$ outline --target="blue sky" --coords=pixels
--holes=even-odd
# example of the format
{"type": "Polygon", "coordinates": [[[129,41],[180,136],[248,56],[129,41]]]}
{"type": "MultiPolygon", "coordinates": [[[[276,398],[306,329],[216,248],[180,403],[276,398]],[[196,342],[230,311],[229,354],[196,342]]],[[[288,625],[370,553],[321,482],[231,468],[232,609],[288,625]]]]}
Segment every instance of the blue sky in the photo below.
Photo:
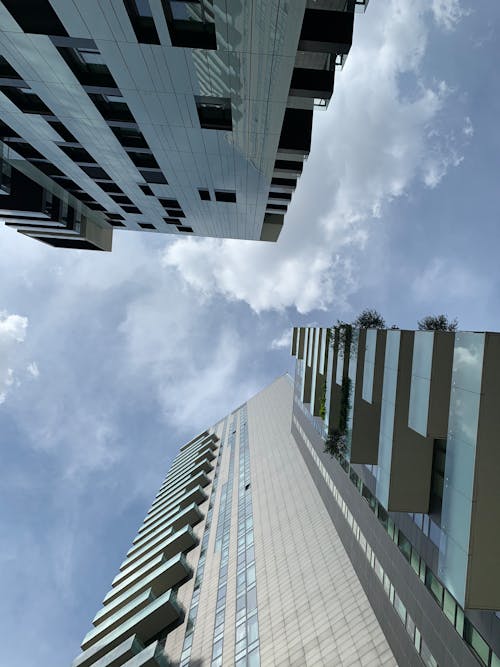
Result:
{"type": "Polygon", "coordinates": [[[338,318],[350,320],[365,306],[377,307],[391,324],[412,328],[422,315],[444,312],[459,319],[462,329],[500,330],[498,251],[499,79],[497,47],[500,7],[492,0],[472,4],[464,0],[372,0],[366,14],[357,17],[354,44],[328,110],[316,113],[311,154],[277,245],[202,239],[177,240],[151,234],[115,233],[113,254],[69,252],[48,248],[0,226],[0,414],[2,474],[0,478],[2,628],[2,665],[22,665],[27,648],[37,656],[37,667],[65,667],[71,662],[179,445],[293,366],[288,353],[288,333],[292,324],[330,324],[338,318]]]}

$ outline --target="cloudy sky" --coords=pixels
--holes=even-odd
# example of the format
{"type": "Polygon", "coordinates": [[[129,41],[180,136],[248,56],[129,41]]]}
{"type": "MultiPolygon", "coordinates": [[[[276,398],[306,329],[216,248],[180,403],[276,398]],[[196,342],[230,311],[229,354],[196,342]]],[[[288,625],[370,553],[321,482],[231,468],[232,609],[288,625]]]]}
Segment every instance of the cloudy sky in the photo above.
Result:
{"type": "Polygon", "coordinates": [[[462,329],[500,330],[498,246],[500,111],[497,35],[500,22],[500,7],[495,0],[372,0],[366,14],[357,16],[354,44],[328,110],[316,113],[311,152],[278,244],[196,239],[173,240],[157,235],[116,232],[113,254],[53,250],[0,226],[0,414],[2,474],[0,478],[2,629],[2,665],[23,665],[27,649],[37,657],[37,667],[68,667],[178,447],[292,366],[287,350],[291,325],[310,323],[329,325],[338,318],[350,320],[365,306],[377,307],[389,323],[411,328],[422,315],[444,312],[459,319],[462,329]]]}

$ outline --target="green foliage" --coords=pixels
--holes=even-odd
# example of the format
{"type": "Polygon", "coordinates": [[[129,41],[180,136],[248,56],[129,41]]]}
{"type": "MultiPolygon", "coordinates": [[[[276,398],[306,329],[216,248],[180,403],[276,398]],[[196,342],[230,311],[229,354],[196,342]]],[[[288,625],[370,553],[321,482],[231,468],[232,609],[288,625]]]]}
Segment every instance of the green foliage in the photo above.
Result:
{"type": "Polygon", "coordinates": [[[319,414],[321,419],[324,421],[326,416],[326,381],[327,380],[323,381],[322,392],[321,396],[319,414]]]}
{"type": "Polygon", "coordinates": [[[350,407],[351,381],[349,377],[344,377],[342,382],[341,395],[340,411],[339,422],[339,430],[342,434],[346,434],[347,423],[350,407]]]}
{"type": "Polygon", "coordinates": [[[386,324],[384,319],[378,311],[374,309],[364,309],[357,317],[353,322],[352,326],[357,329],[362,329],[371,328],[382,329],[386,328],[386,324]]]}
{"type": "Polygon", "coordinates": [[[457,317],[452,320],[448,320],[447,316],[443,314],[438,315],[429,315],[418,321],[418,329],[422,331],[447,331],[456,332],[458,325],[457,317]]]}
{"type": "Polygon", "coordinates": [[[325,442],[324,452],[329,454],[337,459],[341,459],[345,458],[347,452],[347,448],[346,435],[337,429],[333,430],[329,432],[325,442]]]}

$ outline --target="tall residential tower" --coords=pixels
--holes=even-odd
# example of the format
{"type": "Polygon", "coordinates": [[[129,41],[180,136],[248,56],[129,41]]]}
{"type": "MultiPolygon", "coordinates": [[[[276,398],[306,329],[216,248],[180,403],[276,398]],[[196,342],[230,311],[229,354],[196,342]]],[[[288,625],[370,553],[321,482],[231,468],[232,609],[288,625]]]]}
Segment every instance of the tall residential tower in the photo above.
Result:
{"type": "Polygon", "coordinates": [[[295,381],[285,375],[181,448],[82,644],[73,667],[217,666],[366,666],[455,667],[500,665],[499,577],[498,496],[499,459],[495,436],[499,431],[500,334],[424,332],[295,328],[291,352],[297,357],[295,381]]]}
{"type": "Polygon", "coordinates": [[[0,0],[0,217],[19,232],[58,247],[110,250],[114,228],[186,235],[276,241],[310,146],[314,105],[326,105],[332,94],[336,69],[341,68],[351,47],[355,8],[363,9],[368,0],[294,0],[287,2],[264,0],[87,0],[0,0]]]}

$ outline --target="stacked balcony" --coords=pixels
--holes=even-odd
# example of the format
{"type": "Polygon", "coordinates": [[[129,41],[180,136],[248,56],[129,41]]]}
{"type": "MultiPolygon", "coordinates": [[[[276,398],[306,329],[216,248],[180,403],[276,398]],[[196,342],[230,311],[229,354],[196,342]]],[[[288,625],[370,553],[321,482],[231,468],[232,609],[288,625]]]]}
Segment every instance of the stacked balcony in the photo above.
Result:
{"type": "Polygon", "coordinates": [[[260,240],[276,241],[281,231],[284,217],[311,146],[313,110],[315,106],[327,106],[333,94],[336,69],[343,66],[352,43],[354,14],[357,3],[353,0],[307,0],[304,13],[290,85],[288,100],[284,115],[276,158],[260,240]]]}
{"type": "MultiPolygon", "coordinates": [[[[51,246],[95,250],[111,250],[112,230],[98,226],[85,215],[78,201],[53,184],[59,195],[35,180],[34,176],[29,176],[7,162],[0,156],[0,218],[4,219],[6,226],[14,228],[20,233],[37,239],[51,246]]],[[[14,143],[15,151],[25,144],[21,142],[14,143]]],[[[4,154],[9,150],[2,143],[4,154]]],[[[43,166],[37,163],[37,167],[43,166]]]]}
{"type": "Polygon", "coordinates": [[[293,333],[291,354],[297,357],[296,396],[306,407],[312,421],[321,419],[326,440],[339,459],[368,468],[372,475],[374,491],[379,502],[388,512],[431,514],[441,530],[438,559],[438,574],[445,585],[464,607],[479,609],[498,609],[500,605],[500,583],[496,571],[500,556],[500,537],[494,527],[500,524],[500,503],[497,498],[500,473],[497,438],[500,427],[498,400],[500,396],[500,333],[355,329],[348,327],[334,327],[328,331],[328,344],[324,344],[324,328],[296,328],[293,333]]]}
{"type": "Polygon", "coordinates": [[[203,433],[183,447],[174,461],[166,478],[138,533],[128,554],[103,601],[103,608],[94,616],[93,627],[82,641],[82,652],[73,663],[73,667],[165,667],[170,664],[164,650],[165,640],[169,632],[183,622],[184,612],[176,598],[177,589],[192,577],[192,570],[185,555],[198,544],[194,529],[204,518],[203,506],[208,497],[204,489],[209,483],[218,442],[216,435],[203,433]]]}

